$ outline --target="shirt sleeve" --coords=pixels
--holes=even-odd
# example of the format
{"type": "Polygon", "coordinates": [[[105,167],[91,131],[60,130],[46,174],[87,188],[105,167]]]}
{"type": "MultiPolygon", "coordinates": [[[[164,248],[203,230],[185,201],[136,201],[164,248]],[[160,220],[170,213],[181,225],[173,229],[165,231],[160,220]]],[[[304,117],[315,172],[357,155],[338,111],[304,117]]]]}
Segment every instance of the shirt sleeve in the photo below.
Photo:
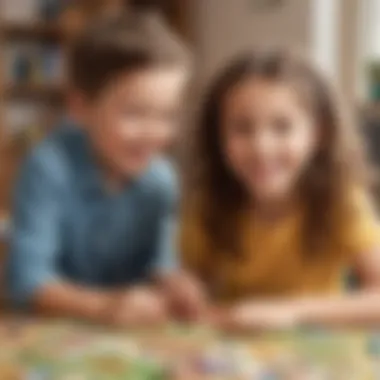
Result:
{"type": "Polygon", "coordinates": [[[6,274],[9,296],[12,302],[20,306],[25,306],[29,304],[37,290],[46,284],[55,280],[59,275],[56,270],[56,258],[60,248],[60,231],[61,213],[60,190],[56,175],[61,172],[60,168],[54,166],[54,155],[49,154],[50,152],[41,151],[29,157],[23,167],[15,191],[13,222],[11,243],[6,274]]]}
{"type": "Polygon", "coordinates": [[[177,223],[178,189],[177,179],[173,169],[169,164],[164,164],[158,169],[156,174],[159,181],[158,195],[159,199],[159,211],[160,209],[156,238],[154,242],[154,252],[155,252],[152,270],[155,274],[163,275],[171,273],[178,269],[178,259],[175,238],[177,231],[177,223]]]}
{"type": "Polygon", "coordinates": [[[369,195],[362,191],[356,190],[349,195],[348,212],[347,214],[343,215],[340,224],[339,233],[341,245],[345,252],[351,255],[361,254],[376,248],[380,248],[380,227],[375,207],[369,195]]]}
{"type": "Polygon", "coordinates": [[[212,249],[208,239],[198,217],[200,204],[199,202],[184,202],[182,205],[180,225],[178,237],[178,241],[180,252],[181,264],[190,271],[197,275],[202,276],[208,264],[207,256],[212,249]]]}

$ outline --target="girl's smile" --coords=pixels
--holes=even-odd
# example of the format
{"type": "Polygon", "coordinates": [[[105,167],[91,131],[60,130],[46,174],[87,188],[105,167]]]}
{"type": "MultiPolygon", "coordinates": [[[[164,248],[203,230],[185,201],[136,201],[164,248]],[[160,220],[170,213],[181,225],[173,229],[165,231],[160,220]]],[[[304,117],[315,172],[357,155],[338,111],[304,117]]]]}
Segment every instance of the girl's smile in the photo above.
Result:
{"type": "Polygon", "coordinates": [[[283,199],[293,192],[305,168],[315,153],[317,142],[317,129],[308,111],[291,87],[280,82],[253,78],[236,86],[226,97],[224,110],[223,141],[228,165],[248,189],[249,193],[259,201],[283,199]]]}

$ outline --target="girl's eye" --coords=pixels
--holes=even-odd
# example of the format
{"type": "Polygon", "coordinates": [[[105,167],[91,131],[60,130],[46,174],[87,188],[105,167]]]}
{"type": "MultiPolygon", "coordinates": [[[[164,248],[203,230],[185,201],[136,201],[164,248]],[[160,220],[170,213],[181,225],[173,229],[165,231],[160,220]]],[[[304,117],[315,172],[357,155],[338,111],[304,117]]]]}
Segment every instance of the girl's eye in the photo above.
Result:
{"type": "Polygon", "coordinates": [[[231,129],[236,133],[242,135],[247,135],[251,133],[254,129],[254,125],[253,125],[252,121],[247,118],[243,118],[236,120],[232,123],[232,127],[231,129]]]}
{"type": "Polygon", "coordinates": [[[160,120],[165,123],[170,124],[175,124],[179,121],[180,117],[179,117],[178,113],[177,113],[173,111],[164,111],[159,114],[159,116],[160,120]]]}
{"type": "Polygon", "coordinates": [[[284,117],[278,117],[272,121],[272,125],[276,133],[283,135],[284,135],[290,132],[292,128],[292,124],[290,120],[284,117]]]}

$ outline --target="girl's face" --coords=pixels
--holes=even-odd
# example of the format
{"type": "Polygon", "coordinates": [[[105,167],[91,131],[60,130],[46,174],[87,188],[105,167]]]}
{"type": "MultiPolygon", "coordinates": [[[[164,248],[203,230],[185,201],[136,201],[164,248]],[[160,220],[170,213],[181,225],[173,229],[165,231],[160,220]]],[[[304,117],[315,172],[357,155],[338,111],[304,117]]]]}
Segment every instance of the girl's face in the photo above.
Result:
{"type": "Polygon", "coordinates": [[[244,81],[236,86],[227,94],[222,113],[222,148],[228,166],[236,176],[245,186],[254,199],[260,202],[273,201],[286,199],[296,191],[297,184],[304,171],[314,156],[318,140],[317,129],[311,114],[303,104],[299,96],[291,86],[285,83],[252,78],[244,81]]]}

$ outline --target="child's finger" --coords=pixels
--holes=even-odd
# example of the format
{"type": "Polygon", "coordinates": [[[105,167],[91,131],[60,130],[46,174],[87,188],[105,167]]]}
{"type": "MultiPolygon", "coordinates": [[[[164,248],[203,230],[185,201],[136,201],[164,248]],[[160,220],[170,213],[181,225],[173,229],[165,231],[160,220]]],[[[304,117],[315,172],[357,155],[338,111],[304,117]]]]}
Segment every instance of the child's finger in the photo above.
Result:
{"type": "Polygon", "coordinates": [[[201,295],[196,292],[191,291],[191,288],[184,291],[172,300],[174,313],[177,318],[188,321],[196,321],[201,319],[207,309],[206,303],[204,299],[201,295]]]}
{"type": "Polygon", "coordinates": [[[207,305],[205,301],[202,298],[195,294],[191,294],[188,299],[187,302],[188,311],[189,317],[193,320],[197,320],[202,319],[205,314],[207,310],[207,305]]]}
{"type": "Polygon", "coordinates": [[[224,330],[227,326],[231,324],[232,320],[232,315],[231,311],[227,309],[217,308],[214,307],[209,309],[205,317],[206,317],[207,323],[217,328],[223,329],[224,330]]]}

